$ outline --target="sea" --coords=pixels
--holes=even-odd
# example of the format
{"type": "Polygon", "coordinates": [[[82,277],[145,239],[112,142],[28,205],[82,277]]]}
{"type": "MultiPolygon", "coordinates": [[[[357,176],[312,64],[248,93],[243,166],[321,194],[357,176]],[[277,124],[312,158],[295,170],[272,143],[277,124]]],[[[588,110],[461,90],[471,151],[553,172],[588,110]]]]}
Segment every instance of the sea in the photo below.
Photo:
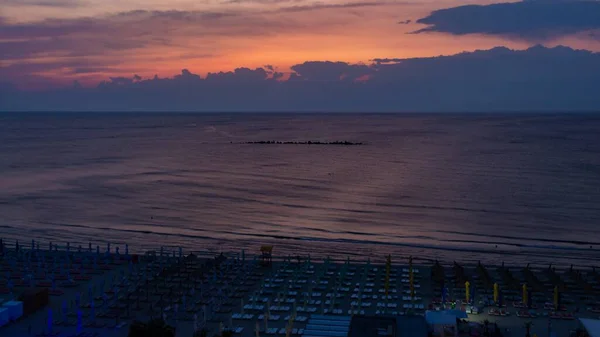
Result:
{"type": "Polygon", "coordinates": [[[389,254],[394,261],[405,261],[409,256],[426,261],[473,263],[596,266],[600,260],[600,115],[571,113],[557,114],[424,114],[244,113],[4,113],[0,114],[0,238],[27,243],[32,239],[76,246],[112,244],[140,252],[167,246],[193,251],[258,253],[261,245],[273,245],[273,255],[377,261],[389,254]],[[351,141],[364,145],[249,144],[245,142],[264,141],[351,141]]]}

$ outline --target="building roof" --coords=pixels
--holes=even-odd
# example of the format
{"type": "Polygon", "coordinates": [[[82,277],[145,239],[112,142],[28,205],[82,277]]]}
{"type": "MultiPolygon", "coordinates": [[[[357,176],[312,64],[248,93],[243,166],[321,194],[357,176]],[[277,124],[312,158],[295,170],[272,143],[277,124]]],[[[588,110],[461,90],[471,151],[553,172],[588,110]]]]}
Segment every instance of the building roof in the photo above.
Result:
{"type": "Polygon", "coordinates": [[[590,337],[600,337],[600,320],[581,318],[580,319],[581,323],[583,324],[586,330],[590,337]]]}
{"type": "Polygon", "coordinates": [[[304,337],[347,337],[351,320],[350,316],[315,315],[312,315],[308,322],[304,332],[304,337]]]}
{"type": "Polygon", "coordinates": [[[349,332],[347,337],[381,337],[385,336],[398,337],[426,337],[428,333],[428,328],[424,317],[419,315],[393,316],[374,316],[354,315],[352,319],[349,332]]]}
{"type": "Polygon", "coordinates": [[[405,315],[396,317],[396,324],[397,328],[396,333],[396,337],[426,337],[428,334],[428,329],[426,321],[424,317],[419,315],[405,315]]]}
{"type": "Polygon", "coordinates": [[[425,316],[425,317],[427,324],[434,325],[456,325],[456,321],[457,317],[454,315],[446,312],[440,311],[426,311],[425,316]]]}
{"type": "Polygon", "coordinates": [[[381,337],[385,336],[396,337],[396,317],[378,316],[370,316],[356,315],[352,317],[348,337],[381,337]]]}

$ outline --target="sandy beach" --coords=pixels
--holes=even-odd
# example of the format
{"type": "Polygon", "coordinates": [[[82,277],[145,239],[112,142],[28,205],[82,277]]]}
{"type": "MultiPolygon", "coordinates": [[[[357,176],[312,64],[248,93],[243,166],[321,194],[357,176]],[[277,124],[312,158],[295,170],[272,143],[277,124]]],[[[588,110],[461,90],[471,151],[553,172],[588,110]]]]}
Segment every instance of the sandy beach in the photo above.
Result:
{"type": "Polygon", "coordinates": [[[62,336],[127,336],[129,326],[134,320],[147,321],[151,318],[164,318],[168,324],[174,326],[178,337],[192,336],[194,330],[203,328],[214,334],[225,329],[234,330],[236,336],[255,336],[257,325],[261,335],[284,336],[288,326],[292,336],[301,336],[312,318],[321,315],[349,316],[358,315],[398,316],[403,315],[423,315],[426,310],[465,309],[469,312],[467,321],[474,323],[497,323],[504,336],[525,336],[525,322],[532,321],[531,332],[541,336],[548,336],[549,324],[556,336],[566,336],[578,326],[578,317],[597,318],[598,314],[586,309],[596,306],[599,299],[599,276],[592,270],[557,270],[541,267],[464,265],[426,265],[391,259],[389,266],[383,261],[371,261],[316,259],[305,256],[276,258],[272,263],[262,263],[259,255],[236,252],[214,256],[201,256],[180,250],[159,251],[137,256],[95,251],[46,251],[21,247],[19,252],[5,242],[2,256],[0,285],[4,292],[0,298],[9,300],[28,288],[27,271],[48,268],[56,256],[62,256],[64,264],[71,264],[73,286],[55,285],[49,289],[59,290],[50,297],[48,306],[0,329],[3,336],[49,336],[49,311],[52,310],[52,333],[62,336]],[[573,318],[549,318],[553,310],[553,290],[556,284],[561,286],[561,313],[569,313],[573,318]],[[529,310],[515,307],[525,306],[519,287],[527,283],[533,290],[529,310]],[[504,307],[493,304],[493,283],[498,285],[504,307]],[[466,305],[465,280],[470,281],[472,304],[466,305]],[[517,317],[517,312],[524,310],[537,316],[530,318],[517,317]],[[502,308],[504,316],[492,315],[502,308]],[[95,255],[96,267],[90,266],[95,255]],[[442,295],[447,302],[441,304],[442,295]],[[78,262],[85,266],[76,268],[78,262]]]}

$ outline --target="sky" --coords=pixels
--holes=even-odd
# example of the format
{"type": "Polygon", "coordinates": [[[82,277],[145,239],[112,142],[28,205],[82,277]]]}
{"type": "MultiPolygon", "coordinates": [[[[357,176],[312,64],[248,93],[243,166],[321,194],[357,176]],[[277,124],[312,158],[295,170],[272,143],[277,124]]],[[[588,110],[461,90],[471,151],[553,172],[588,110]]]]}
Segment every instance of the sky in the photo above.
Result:
{"type": "Polygon", "coordinates": [[[499,2],[491,0],[421,0],[417,1],[369,0],[358,1],[256,0],[1,0],[0,5],[0,110],[54,109],[58,110],[147,109],[158,106],[180,110],[228,109],[239,110],[321,110],[325,109],[391,111],[403,110],[507,109],[526,110],[568,108],[599,110],[600,105],[594,98],[581,97],[599,78],[600,29],[600,0],[526,0],[499,2]],[[157,91],[164,94],[164,100],[150,104],[143,95],[157,91]],[[475,98],[472,92],[483,87],[503,88],[481,93],[475,98]],[[437,105],[427,101],[430,95],[443,97],[437,105]],[[528,96],[515,89],[522,85],[532,92],[528,96]],[[549,101],[537,96],[550,94],[558,95],[549,101]],[[186,97],[181,90],[194,93],[186,97]],[[582,62],[589,68],[573,64],[582,62]],[[208,94],[202,102],[197,99],[208,94]]]}

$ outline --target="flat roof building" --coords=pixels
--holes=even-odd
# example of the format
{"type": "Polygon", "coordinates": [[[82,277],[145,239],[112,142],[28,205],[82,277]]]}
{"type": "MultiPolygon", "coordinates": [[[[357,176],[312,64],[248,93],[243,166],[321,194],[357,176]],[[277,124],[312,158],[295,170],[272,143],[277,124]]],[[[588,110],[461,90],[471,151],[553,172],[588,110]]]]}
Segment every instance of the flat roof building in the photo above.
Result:
{"type": "Polygon", "coordinates": [[[428,329],[426,322],[423,316],[414,315],[400,316],[370,316],[358,315],[352,317],[348,337],[426,337],[428,329]]]}

